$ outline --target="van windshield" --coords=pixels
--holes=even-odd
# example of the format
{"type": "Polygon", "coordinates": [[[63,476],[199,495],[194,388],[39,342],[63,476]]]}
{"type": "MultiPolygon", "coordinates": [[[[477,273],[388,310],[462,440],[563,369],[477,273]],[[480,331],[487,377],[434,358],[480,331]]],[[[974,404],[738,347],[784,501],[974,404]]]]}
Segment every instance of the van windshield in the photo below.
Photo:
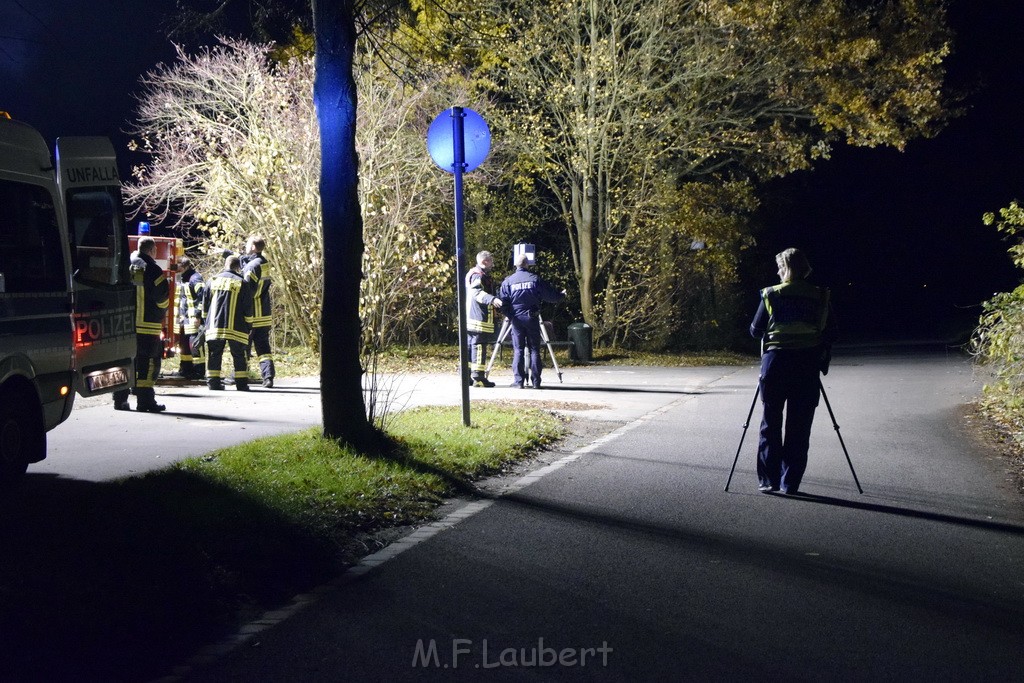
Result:
{"type": "Polygon", "coordinates": [[[67,202],[68,218],[74,276],[80,282],[112,285],[128,283],[128,268],[127,239],[118,187],[77,188],[68,192],[67,202]]]}

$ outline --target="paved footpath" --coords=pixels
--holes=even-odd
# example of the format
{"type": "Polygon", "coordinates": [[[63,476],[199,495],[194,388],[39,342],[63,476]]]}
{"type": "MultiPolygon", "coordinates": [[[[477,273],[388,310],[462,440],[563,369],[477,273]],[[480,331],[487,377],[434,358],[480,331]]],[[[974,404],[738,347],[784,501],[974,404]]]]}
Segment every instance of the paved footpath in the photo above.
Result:
{"type": "MultiPolygon", "coordinates": [[[[158,401],[168,406],[166,412],[158,414],[114,411],[110,397],[79,398],[69,419],[48,434],[48,458],[29,467],[29,476],[57,476],[88,481],[109,480],[160,469],[175,461],[264,436],[295,431],[323,424],[318,378],[279,379],[273,389],[253,388],[248,394],[231,388],[213,393],[201,384],[186,386],[158,386],[158,401]]],[[[500,386],[490,389],[471,389],[471,402],[493,400],[528,401],[554,405],[565,412],[616,425],[641,416],[714,377],[733,372],[737,368],[580,368],[563,368],[561,383],[552,369],[545,370],[544,378],[547,388],[540,391],[508,388],[511,376],[497,371],[493,377],[500,386]]],[[[461,392],[455,373],[441,374],[406,374],[381,378],[378,395],[386,410],[395,411],[418,405],[461,405],[461,392]]]]}

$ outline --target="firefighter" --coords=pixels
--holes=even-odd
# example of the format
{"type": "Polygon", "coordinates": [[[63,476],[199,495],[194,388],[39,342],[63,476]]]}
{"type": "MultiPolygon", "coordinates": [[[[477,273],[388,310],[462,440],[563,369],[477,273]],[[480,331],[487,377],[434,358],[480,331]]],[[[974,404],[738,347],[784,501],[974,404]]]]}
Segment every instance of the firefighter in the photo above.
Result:
{"type": "Polygon", "coordinates": [[[206,378],[210,390],[224,390],[221,369],[225,344],[232,356],[236,390],[248,392],[247,359],[246,355],[249,331],[253,320],[253,302],[251,285],[243,276],[239,256],[231,255],[225,261],[224,270],[209,282],[204,300],[206,325],[205,332],[207,355],[206,378]]]}
{"type": "Polygon", "coordinates": [[[268,260],[264,255],[265,241],[261,236],[254,234],[248,238],[245,249],[246,253],[242,258],[243,274],[252,287],[254,299],[254,309],[252,327],[250,334],[250,342],[257,355],[263,387],[272,388],[274,383],[275,369],[270,340],[272,321],[272,305],[270,291],[272,283],[271,276],[271,267],[268,260]]]}
{"type": "Polygon", "coordinates": [[[565,290],[559,291],[529,270],[531,260],[528,253],[520,253],[515,260],[517,270],[503,281],[499,293],[503,306],[503,310],[510,320],[513,346],[513,368],[514,380],[511,387],[525,388],[527,378],[525,370],[524,346],[529,345],[530,357],[530,378],[533,389],[540,389],[542,365],[540,348],[542,341],[539,316],[541,302],[554,303],[563,300],[566,295],[565,290]]]}
{"type": "MultiPolygon", "coordinates": [[[[163,270],[154,259],[156,244],[152,237],[144,236],[138,240],[138,250],[131,255],[130,271],[133,282],[136,286],[136,319],[135,323],[137,344],[135,362],[136,369],[135,386],[132,392],[137,398],[137,410],[143,412],[162,412],[166,406],[155,401],[155,381],[158,376],[163,352],[162,326],[169,303],[169,285],[163,270]]],[[[114,406],[115,410],[129,410],[128,390],[120,390],[113,393],[114,406]]]]}
{"type": "Polygon", "coordinates": [[[789,494],[797,494],[807,464],[810,434],[815,410],[819,401],[819,372],[827,372],[831,345],[835,337],[835,328],[828,290],[814,286],[805,280],[812,273],[808,260],[800,250],[790,248],[775,256],[781,284],[761,290],[759,307],[750,327],[751,336],[762,339],[763,349],[759,382],[763,408],[757,467],[760,491],[767,493],[778,491],[789,494]]]}
{"type": "Polygon", "coordinates": [[[496,330],[496,311],[502,307],[502,300],[495,296],[495,286],[490,271],[493,265],[493,257],[489,251],[480,251],[476,257],[476,266],[466,274],[466,304],[467,336],[471,360],[471,385],[478,387],[494,387],[495,383],[488,380],[485,374],[487,361],[486,346],[494,343],[496,330]]]}
{"type": "Polygon", "coordinates": [[[201,274],[196,271],[190,259],[185,257],[180,260],[180,281],[178,314],[179,320],[180,359],[179,376],[190,379],[202,379],[205,375],[205,360],[202,330],[203,326],[203,300],[205,292],[205,281],[201,274]]]}

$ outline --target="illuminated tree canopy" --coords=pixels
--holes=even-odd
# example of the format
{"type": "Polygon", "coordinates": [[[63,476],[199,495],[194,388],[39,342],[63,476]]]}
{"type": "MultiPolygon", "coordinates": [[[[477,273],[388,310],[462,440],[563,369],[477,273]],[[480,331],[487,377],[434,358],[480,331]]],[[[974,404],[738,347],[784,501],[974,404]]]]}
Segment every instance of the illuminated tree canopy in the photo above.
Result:
{"type": "MultiPolygon", "coordinates": [[[[642,264],[664,264],[660,235],[697,229],[687,236],[710,247],[700,258],[716,259],[716,250],[742,248],[745,241],[735,234],[717,242],[680,217],[691,192],[711,196],[693,183],[732,188],[741,194],[720,197],[741,212],[750,204],[741,185],[728,185],[809,168],[816,159],[827,158],[832,143],[903,148],[908,140],[936,133],[945,119],[941,87],[949,37],[940,0],[847,1],[843,0],[703,0],[668,4],[654,0],[555,0],[546,4],[519,0],[497,0],[470,11],[452,3],[459,19],[484,28],[474,36],[490,35],[492,40],[467,42],[459,51],[502,105],[497,126],[520,144],[520,170],[540,179],[561,216],[570,239],[584,317],[604,339],[618,339],[621,326],[635,324],[620,318],[631,307],[629,291],[665,279],[642,264]]],[[[439,13],[423,7],[421,26],[431,28],[439,13]]],[[[671,310],[670,291],[649,292],[671,310]]],[[[451,30],[443,38],[459,40],[451,30]]]]}

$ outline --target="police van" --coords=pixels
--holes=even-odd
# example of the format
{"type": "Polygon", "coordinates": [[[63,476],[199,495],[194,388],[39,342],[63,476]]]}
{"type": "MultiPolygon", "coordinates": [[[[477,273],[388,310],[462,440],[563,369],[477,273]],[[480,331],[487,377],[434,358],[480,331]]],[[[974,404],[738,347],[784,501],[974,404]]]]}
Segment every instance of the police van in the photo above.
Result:
{"type": "Polygon", "coordinates": [[[135,292],[128,271],[129,255],[115,154],[109,139],[97,137],[58,138],[53,158],[40,132],[0,112],[0,482],[12,482],[25,473],[28,465],[46,457],[46,433],[70,416],[75,395],[90,396],[130,387],[134,380],[135,333],[134,328],[135,292]]]}

